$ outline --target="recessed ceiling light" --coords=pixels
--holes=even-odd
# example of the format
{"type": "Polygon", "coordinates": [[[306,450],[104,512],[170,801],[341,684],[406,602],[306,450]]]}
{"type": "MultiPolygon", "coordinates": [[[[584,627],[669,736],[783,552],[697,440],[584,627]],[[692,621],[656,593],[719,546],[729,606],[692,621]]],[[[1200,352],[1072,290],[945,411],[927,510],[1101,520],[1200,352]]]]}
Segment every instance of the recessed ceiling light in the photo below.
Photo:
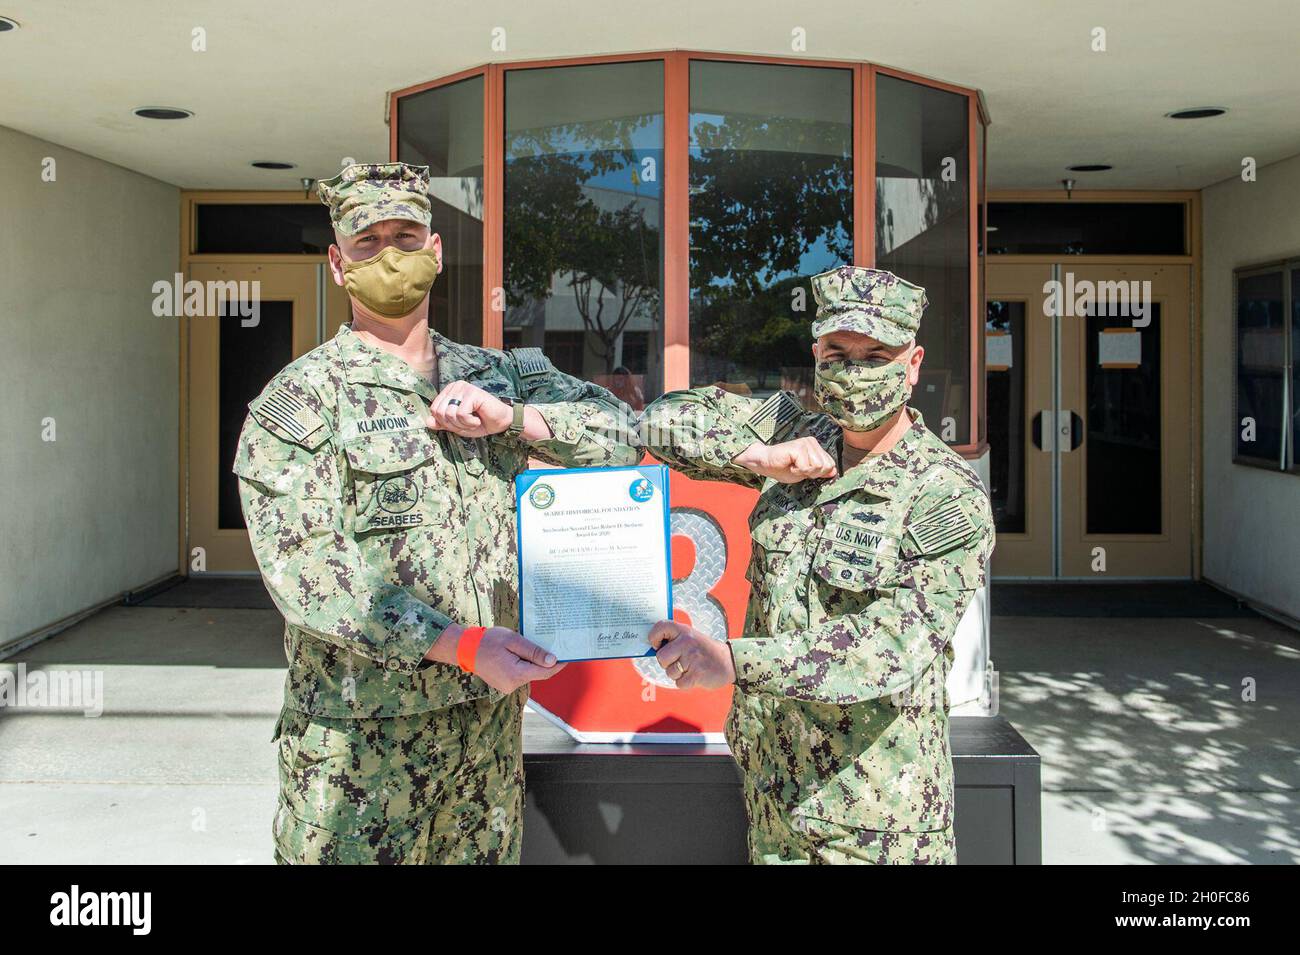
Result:
{"type": "Polygon", "coordinates": [[[0,33],[13,31],[19,28],[20,24],[16,21],[8,17],[0,16],[0,33]]]}
{"type": "Polygon", "coordinates": [[[178,120],[188,118],[194,115],[191,111],[179,108],[161,107],[141,107],[133,111],[135,115],[144,118],[159,120],[178,120]]]}
{"type": "Polygon", "coordinates": [[[1167,118],[1178,119],[1196,119],[1207,118],[1221,115],[1227,112],[1227,108],[1213,107],[1199,107],[1179,110],[1165,114],[1167,118]]]}
{"type": "Polygon", "coordinates": [[[1080,172],[1094,172],[1107,171],[1113,169],[1113,166],[1109,164],[1081,164],[1068,166],[1067,171],[1080,172]]]}
{"type": "Polygon", "coordinates": [[[295,164],[286,162],[274,161],[254,161],[250,164],[256,168],[270,170],[285,170],[295,168],[295,164]]]}

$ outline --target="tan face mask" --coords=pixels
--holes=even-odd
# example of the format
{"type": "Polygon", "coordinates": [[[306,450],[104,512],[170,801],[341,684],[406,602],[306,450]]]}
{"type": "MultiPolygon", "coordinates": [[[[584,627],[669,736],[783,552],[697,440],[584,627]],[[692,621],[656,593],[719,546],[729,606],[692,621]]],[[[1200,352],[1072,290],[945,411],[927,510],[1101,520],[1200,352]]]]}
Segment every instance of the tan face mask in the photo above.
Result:
{"type": "Polygon", "coordinates": [[[376,314],[388,318],[398,318],[413,312],[428,294],[438,274],[439,258],[432,247],[411,251],[404,251],[394,246],[389,246],[373,257],[360,261],[343,263],[344,286],[348,294],[376,314]]]}

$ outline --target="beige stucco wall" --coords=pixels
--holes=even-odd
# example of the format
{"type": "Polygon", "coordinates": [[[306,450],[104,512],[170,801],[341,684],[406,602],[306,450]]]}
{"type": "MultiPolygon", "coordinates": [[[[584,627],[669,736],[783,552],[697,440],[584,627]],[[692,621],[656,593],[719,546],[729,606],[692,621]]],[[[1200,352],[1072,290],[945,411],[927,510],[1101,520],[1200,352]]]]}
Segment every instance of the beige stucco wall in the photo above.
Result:
{"type": "Polygon", "coordinates": [[[1233,320],[1233,268],[1300,254],[1300,155],[1259,169],[1255,183],[1234,178],[1203,190],[1204,288],[1203,382],[1204,576],[1238,594],[1300,619],[1300,475],[1271,472],[1232,463],[1232,448],[1237,425],[1234,421],[1233,320]]]}
{"type": "Polygon", "coordinates": [[[153,317],[151,284],[174,274],[178,263],[179,193],[176,187],[0,126],[0,167],[6,172],[0,203],[0,488],[0,646],[175,570],[177,565],[178,377],[179,330],[175,320],[153,317]],[[54,158],[56,181],[42,181],[44,158],[54,158]],[[55,441],[42,440],[45,419],[53,419],[55,441]]]}

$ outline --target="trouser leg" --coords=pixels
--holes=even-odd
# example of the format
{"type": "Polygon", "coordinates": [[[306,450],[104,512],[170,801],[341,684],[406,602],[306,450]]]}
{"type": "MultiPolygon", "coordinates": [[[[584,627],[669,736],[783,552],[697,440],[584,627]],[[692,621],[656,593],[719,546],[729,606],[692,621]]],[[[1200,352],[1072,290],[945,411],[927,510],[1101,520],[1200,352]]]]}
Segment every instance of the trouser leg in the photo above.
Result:
{"type": "Polygon", "coordinates": [[[793,814],[768,795],[754,792],[746,786],[746,805],[749,822],[750,861],[755,864],[952,864],[956,862],[955,838],[951,827],[940,830],[913,832],[871,830],[847,826],[831,821],[793,814]]]}
{"type": "Polygon", "coordinates": [[[452,781],[448,795],[433,818],[427,855],[429,862],[449,864],[519,864],[521,851],[524,798],[522,713],[526,689],[496,701],[480,700],[464,706],[464,758],[452,781]]]}
{"type": "Polygon", "coordinates": [[[273,833],[278,856],[288,863],[406,863],[518,861],[522,815],[522,692],[498,701],[478,700],[415,716],[356,720],[315,717],[286,709],[278,736],[280,792],[273,833]]]}

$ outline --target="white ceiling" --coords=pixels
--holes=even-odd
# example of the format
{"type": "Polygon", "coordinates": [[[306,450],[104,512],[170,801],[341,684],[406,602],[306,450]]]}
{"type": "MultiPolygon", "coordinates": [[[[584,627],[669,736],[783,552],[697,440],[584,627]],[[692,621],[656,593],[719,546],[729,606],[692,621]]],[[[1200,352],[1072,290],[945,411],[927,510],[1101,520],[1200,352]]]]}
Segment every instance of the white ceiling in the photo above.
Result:
{"type": "Polygon", "coordinates": [[[1082,188],[1198,188],[1237,174],[1246,155],[1263,165],[1300,153],[1300,7],[1298,0],[895,0],[652,0],[408,1],[373,5],[336,0],[116,0],[0,0],[0,14],[20,21],[22,29],[0,35],[0,123],[186,188],[296,188],[300,176],[332,176],[343,157],[387,158],[386,93],[485,62],[674,48],[789,55],[791,30],[806,30],[806,57],[871,61],[983,90],[994,121],[989,140],[990,186],[1049,188],[1071,174],[1082,188]],[[131,110],[149,104],[193,109],[193,118],[173,123],[138,119],[131,110]],[[1180,122],[1162,118],[1170,110],[1203,105],[1230,107],[1223,118],[1180,122]],[[259,158],[295,162],[298,169],[273,173],[249,168],[259,158]],[[1067,164],[1113,163],[1110,173],[1066,174],[1067,164]],[[1091,52],[1091,30],[1106,29],[1108,52],[1091,52]],[[207,52],[190,50],[195,27],[206,30],[207,52]],[[493,28],[505,29],[506,52],[491,49],[493,28]]]}

